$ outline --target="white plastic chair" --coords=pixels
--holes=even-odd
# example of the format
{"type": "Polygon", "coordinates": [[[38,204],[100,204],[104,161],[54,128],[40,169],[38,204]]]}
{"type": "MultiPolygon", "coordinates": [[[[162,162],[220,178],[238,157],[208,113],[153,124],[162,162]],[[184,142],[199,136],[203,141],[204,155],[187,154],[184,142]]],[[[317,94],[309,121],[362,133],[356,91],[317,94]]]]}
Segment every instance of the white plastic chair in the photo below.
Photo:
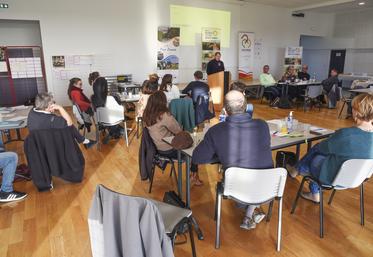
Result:
{"type": "MultiPolygon", "coordinates": [[[[118,125],[123,122],[124,128],[126,145],[128,146],[129,145],[128,138],[127,126],[125,117],[124,112],[124,108],[123,106],[118,104],[113,96],[107,96],[106,103],[105,107],[101,107],[97,108],[96,112],[97,118],[97,128],[102,127],[106,127],[118,125]]],[[[99,129],[96,129],[97,142],[99,143],[99,129]]]]}
{"type": "MultiPolygon", "coordinates": [[[[278,224],[277,247],[277,251],[280,251],[281,237],[282,213],[282,198],[284,191],[287,176],[287,172],[284,168],[266,169],[261,170],[255,169],[229,168],[225,171],[225,177],[224,182],[219,182],[217,186],[216,219],[216,233],[215,248],[220,248],[220,234],[221,212],[221,203],[222,197],[235,200],[240,203],[248,205],[258,205],[276,200],[279,200],[278,211],[278,224]]],[[[268,215],[270,215],[272,203],[268,215]]],[[[266,221],[269,221],[268,216],[266,221]]]]}
{"type": "Polygon", "coordinates": [[[361,225],[364,226],[364,182],[372,176],[373,172],[373,159],[352,159],[344,162],[333,182],[331,185],[325,185],[321,183],[316,179],[310,176],[305,176],[302,181],[295,200],[292,207],[291,214],[293,214],[297,205],[298,200],[302,191],[304,183],[308,180],[315,182],[319,185],[320,189],[320,202],[319,206],[320,214],[320,238],[323,238],[323,190],[333,190],[329,200],[328,204],[331,204],[336,190],[343,190],[356,188],[360,186],[360,203],[361,225]]]}

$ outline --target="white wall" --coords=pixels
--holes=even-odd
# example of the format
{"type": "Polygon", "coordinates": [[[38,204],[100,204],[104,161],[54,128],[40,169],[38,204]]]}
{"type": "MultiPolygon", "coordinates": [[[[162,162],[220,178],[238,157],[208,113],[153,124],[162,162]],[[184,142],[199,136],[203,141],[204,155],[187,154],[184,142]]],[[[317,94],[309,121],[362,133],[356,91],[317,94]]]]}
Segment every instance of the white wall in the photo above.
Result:
{"type": "Polygon", "coordinates": [[[0,20],[0,46],[19,46],[19,45],[23,46],[27,45],[28,46],[40,46],[42,45],[40,29],[39,22],[37,21],[31,21],[9,20],[0,20]]]}
{"type": "MultiPolygon", "coordinates": [[[[1,19],[34,20],[39,20],[41,29],[49,91],[53,91],[58,101],[65,105],[69,103],[66,94],[66,88],[51,84],[52,72],[51,55],[57,55],[92,54],[96,56],[95,69],[106,75],[112,75],[122,73],[133,73],[135,81],[143,81],[148,73],[156,70],[157,27],[161,25],[169,25],[169,4],[181,4],[200,7],[228,10],[232,13],[230,49],[222,49],[223,56],[226,66],[233,74],[233,78],[237,78],[237,32],[242,31],[252,31],[263,40],[264,55],[262,61],[256,62],[255,77],[259,74],[262,66],[267,63],[271,65],[273,73],[278,77],[282,71],[284,49],[287,45],[299,45],[299,36],[303,34],[325,36],[331,34],[333,27],[333,17],[325,14],[307,14],[305,19],[291,17],[291,10],[255,4],[248,4],[240,5],[197,0],[108,0],[104,1],[92,0],[69,0],[59,1],[37,0],[30,1],[18,0],[13,0],[9,9],[0,10],[1,19]]],[[[200,45],[193,47],[182,47],[180,55],[180,82],[186,82],[192,78],[193,70],[200,68],[200,45]]]]}

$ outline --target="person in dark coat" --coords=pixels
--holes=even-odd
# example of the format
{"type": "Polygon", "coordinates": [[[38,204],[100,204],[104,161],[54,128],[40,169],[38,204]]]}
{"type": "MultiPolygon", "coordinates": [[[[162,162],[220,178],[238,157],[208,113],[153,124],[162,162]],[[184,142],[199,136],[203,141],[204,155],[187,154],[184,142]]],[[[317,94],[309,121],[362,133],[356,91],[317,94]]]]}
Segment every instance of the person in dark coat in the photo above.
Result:
{"type": "Polygon", "coordinates": [[[202,95],[204,96],[208,96],[209,94],[209,87],[206,83],[202,81],[203,77],[203,75],[202,71],[196,71],[194,74],[195,81],[190,82],[182,91],[183,94],[187,94],[188,96],[192,98],[194,105],[197,101],[197,98],[202,95]]]}
{"type": "Polygon", "coordinates": [[[97,72],[92,72],[94,73],[89,74],[89,84],[93,87],[93,91],[94,93],[91,98],[93,106],[96,109],[100,107],[105,107],[106,102],[106,98],[108,94],[108,85],[107,81],[104,77],[100,77],[100,74],[97,72]]]}
{"type": "Polygon", "coordinates": [[[30,133],[26,139],[24,147],[28,162],[31,172],[33,181],[39,191],[45,191],[53,188],[51,176],[58,176],[67,181],[77,183],[82,181],[85,161],[77,142],[84,144],[87,149],[92,146],[97,142],[88,140],[84,136],[80,135],[77,129],[73,126],[71,118],[67,112],[60,106],[55,104],[52,95],[48,93],[41,93],[36,96],[34,109],[29,112],[27,124],[30,133]],[[60,116],[54,113],[59,111],[60,116]]]}
{"type": "MultiPolygon", "coordinates": [[[[209,163],[220,162],[224,170],[231,167],[235,167],[251,169],[264,169],[273,168],[273,164],[270,143],[271,142],[269,129],[268,125],[265,121],[257,119],[252,119],[250,114],[246,113],[246,100],[243,94],[237,90],[232,90],[225,96],[225,108],[228,115],[225,122],[222,122],[210,128],[205,135],[203,140],[195,149],[192,156],[192,162],[196,164],[205,164],[209,163]]],[[[242,229],[253,229],[265,216],[263,212],[254,213],[255,208],[259,206],[251,205],[247,207],[246,214],[241,225],[242,229]]]]}
{"type": "Polygon", "coordinates": [[[302,70],[298,72],[298,76],[297,74],[299,80],[305,81],[309,81],[310,79],[310,74],[308,72],[308,65],[304,64],[303,66],[302,64],[302,70]]]}
{"type": "Polygon", "coordinates": [[[322,81],[322,84],[324,92],[328,97],[328,108],[332,108],[331,109],[335,108],[338,100],[339,100],[340,96],[338,87],[339,81],[338,76],[338,72],[336,69],[332,69],[329,78],[322,81]]]}
{"type": "Polygon", "coordinates": [[[209,75],[220,72],[225,71],[225,69],[223,61],[221,61],[221,54],[220,52],[216,52],[215,55],[214,59],[213,59],[207,64],[207,68],[206,71],[208,75],[209,75]]]}

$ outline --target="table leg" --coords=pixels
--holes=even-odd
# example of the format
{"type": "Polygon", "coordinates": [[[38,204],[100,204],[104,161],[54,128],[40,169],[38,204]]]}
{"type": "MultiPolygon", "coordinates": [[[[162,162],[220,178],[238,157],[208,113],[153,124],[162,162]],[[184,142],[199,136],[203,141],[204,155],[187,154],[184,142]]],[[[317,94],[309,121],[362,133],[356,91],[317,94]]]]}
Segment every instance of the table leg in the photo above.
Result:
{"type": "Polygon", "coordinates": [[[296,145],[296,161],[298,162],[300,158],[300,144],[296,145]]]}
{"type": "Polygon", "coordinates": [[[182,164],[181,151],[179,150],[177,151],[178,165],[178,193],[180,198],[182,199],[182,164]]]}
{"type": "Polygon", "coordinates": [[[312,146],[312,141],[310,141],[311,142],[308,142],[307,147],[307,151],[308,153],[311,148],[312,146]]]}
{"type": "Polygon", "coordinates": [[[192,157],[188,156],[186,158],[186,207],[189,208],[190,208],[190,168],[191,158],[192,157]]]}
{"type": "Polygon", "coordinates": [[[17,139],[17,140],[22,141],[20,130],[21,129],[16,129],[17,139]]]}

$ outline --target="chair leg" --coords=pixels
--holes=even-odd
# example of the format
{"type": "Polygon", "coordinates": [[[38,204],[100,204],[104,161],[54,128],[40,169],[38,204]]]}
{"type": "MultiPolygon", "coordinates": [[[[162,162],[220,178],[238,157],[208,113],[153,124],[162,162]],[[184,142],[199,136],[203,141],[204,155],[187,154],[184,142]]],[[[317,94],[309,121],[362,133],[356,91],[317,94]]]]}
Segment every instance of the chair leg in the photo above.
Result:
{"type": "Polygon", "coordinates": [[[95,127],[96,131],[96,138],[97,146],[97,150],[101,150],[101,146],[100,137],[99,125],[96,124],[96,129],[95,127]]]}
{"type": "Polygon", "coordinates": [[[332,192],[328,202],[328,205],[332,205],[331,204],[334,198],[334,196],[336,192],[335,188],[332,192]]]}
{"type": "Polygon", "coordinates": [[[125,121],[123,121],[124,125],[124,135],[125,133],[124,137],[125,135],[126,146],[128,147],[129,146],[128,137],[127,126],[127,122],[125,121]]]}
{"type": "Polygon", "coordinates": [[[150,179],[150,184],[148,193],[150,194],[152,189],[153,182],[155,171],[155,164],[152,164],[152,168],[151,171],[152,173],[150,179]]]}
{"type": "Polygon", "coordinates": [[[338,118],[339,119],[340,119],[346,103],[346,101],[343,101],[343,104],[339,113],[338,118]]]}
{"type": "Polygon", "coordinates": [[[171,178],[172,174],[174,174],[176,186],[178,185],[178,178],[176,172],[175,165],[174,167],[174,163],[172,160],[171,165],[171,169],[170,176],[171,178]]]}
{"type": "Polygon", "coordinates": [[[281,247],[281,243],[282,221],[282,197],[279,201],[278,212],[278,223],[277,240],[277,251],[280,251],[281,247]]]}
{"type": "Polygon", "coordinates": [[[304,184],[307,178],[305,176],[302,180],[301,184],[297,193],[295,200],[294,200],[291,212],[291,214],[293,214],[296,208],[297,204],[298,201],[300,196],[303,189],[304,184]]]}
{"type": "Polygon", "coordinates": [[[319,206],[320,222],[320,238],[323,238],[324,236],[324,216],[323,195],[323,191],[321,187],[320,190],[320,202],[319,206]]]}
{"type": "Polygon", "coordinates": [[[197,256],[196,253],[194,238],[193,231],[192,221],[189,218],[188,223],[188,228],[190,237],[190,241],[192,252],[192,256],[195,257],[197,256]]]}
{"type": "Polygon", "coordinates": [[[137,118],[137,122],[136,135],[137,140],[139,137],[139,124],[140,126],[139,118],[137,118]]]}
{"type": "Polygon", "coordinates": [[[222,195],[218,193],[217,200],[217,212],[216,229],[216,235],[215,244],[215,248],[218,249],[220,248],[220,234],[221,216],[221,207],[222,195]]]}
{"type": "Polygon", "coordinates": [[[269,222],[271,218],[272,214],[273,204],[274,204],[274,200],[272,200],[269,205],[268,214],[267,212],[266,222],[269,222]]]}
{"type": "Polygon", "coordinates": [[[363,227],[365,223],[364,218],[364,183],[362,183],[360,187],[360,210],[361,220],[361,224],[363,227]]]}

